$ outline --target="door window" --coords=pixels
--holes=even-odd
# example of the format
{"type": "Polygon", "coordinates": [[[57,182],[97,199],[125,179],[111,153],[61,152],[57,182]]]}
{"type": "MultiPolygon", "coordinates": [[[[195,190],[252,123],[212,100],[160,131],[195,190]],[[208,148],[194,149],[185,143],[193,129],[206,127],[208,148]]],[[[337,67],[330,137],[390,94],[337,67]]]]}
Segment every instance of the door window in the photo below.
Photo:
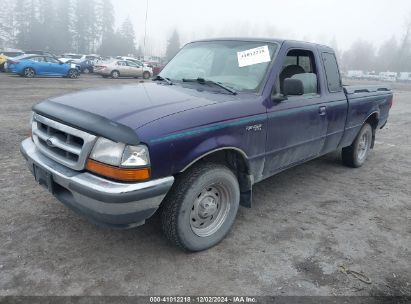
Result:
{"type": "Polygon", "coordinates": [[[279,76],[280,90],[281,94],[284,94],[284,82],[286,78],[298,79],[303,82],[304,92],[304,96],[318,95],[320,92],[318,84],[318,76],[317,69],[313,52],[306,50],[290,50],[287,55],[283,65],[282,70],[279,76]]]}
{"type": "Polygon", "coordinates": [[[342,87],[340,75],[337,63],[337,61],[334,54],[330,53],[323,53],[322,55],[327,81],[328,90],[333,93],[336,92],[340,92],[342,91],[342,87]]]}
{"type": "Polygon", "coordinates": [[[58,63],[60,62],[56,59],[52,57],[45,57],[47,62],[52,63],[58,63]]]}
{"type": "Polygon", "coordinates": [[[137,67],[139,66],[135,63],[130,61],[127,61],[127,65],[131,67],[137,67]]]}
{"type": "Polygon", "coordinates": [[[31,61],[40,62],[44,62],[44,58],[42,57],[33,57],[29,59],[33,60],[31,61]]]}

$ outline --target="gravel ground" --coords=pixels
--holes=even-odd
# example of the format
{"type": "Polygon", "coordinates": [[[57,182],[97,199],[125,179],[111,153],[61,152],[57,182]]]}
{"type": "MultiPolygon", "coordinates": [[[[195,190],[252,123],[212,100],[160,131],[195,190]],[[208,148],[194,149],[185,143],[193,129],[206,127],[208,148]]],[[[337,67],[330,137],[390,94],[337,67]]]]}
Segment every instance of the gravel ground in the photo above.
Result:
{"type": "Polygon", "coordinates": [[[394,106],[388,126],[378,133],[376,147],[366,165],[359,170],[343,167],[338,152],[286,171],[255,186],[253,209],[240,209],[236,223],[227,238],[216,247],[201,253],[186,254],[168,244],[162,235],[157,217],[135,230],[119,231],[96,227],[70,211],[35,183],[19,153],[19,144],[28,134],[29,113],[32,105],[49,97],[80,89],[124,83],[138,83],[135,79],[115,80],[102,79],[91,75],[77,80],[61,79],[26,79],[0,74],[0,245],[0,295],[183,295],[239,295],[411,295],[411,132],[411,93],[401,87],[396,93],[394,106]],[[373,283],[367,284],[339,270],[342,265],[352,270],[363,272],[373,283]]]}

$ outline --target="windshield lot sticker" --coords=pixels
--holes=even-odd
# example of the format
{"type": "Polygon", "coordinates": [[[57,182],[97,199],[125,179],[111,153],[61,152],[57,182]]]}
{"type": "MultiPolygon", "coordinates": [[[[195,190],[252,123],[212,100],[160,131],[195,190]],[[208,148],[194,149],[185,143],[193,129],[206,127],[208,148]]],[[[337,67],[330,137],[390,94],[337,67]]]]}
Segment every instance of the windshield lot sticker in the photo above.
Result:
{"type": "Polygon", "coordinates": [[[266,44],[266,46],[262,46],[257,48],[251,49],[245,51],[239,52],[237,52],[239,67],[243,67],[257,64],[271,61],[271,60],[268,47],[266,44]]]}

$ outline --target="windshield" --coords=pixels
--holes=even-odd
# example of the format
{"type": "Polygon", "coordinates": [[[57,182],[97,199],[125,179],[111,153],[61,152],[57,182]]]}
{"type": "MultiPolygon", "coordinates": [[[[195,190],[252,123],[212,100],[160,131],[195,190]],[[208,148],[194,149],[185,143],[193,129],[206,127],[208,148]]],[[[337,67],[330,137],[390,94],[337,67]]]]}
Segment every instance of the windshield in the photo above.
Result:
{"type": "Polygon", "coordinates": [[[195,79],[200,78],[217,82],[241,92],[258,92],[269,66],[277,50],[277,45],[273,43],[238,41],[210,41],[208,42],[197,42],[186,45],[167,65],[160,74],[161,77],[169,79],[174,82],[182,81],[184,79],[195,79]]]}

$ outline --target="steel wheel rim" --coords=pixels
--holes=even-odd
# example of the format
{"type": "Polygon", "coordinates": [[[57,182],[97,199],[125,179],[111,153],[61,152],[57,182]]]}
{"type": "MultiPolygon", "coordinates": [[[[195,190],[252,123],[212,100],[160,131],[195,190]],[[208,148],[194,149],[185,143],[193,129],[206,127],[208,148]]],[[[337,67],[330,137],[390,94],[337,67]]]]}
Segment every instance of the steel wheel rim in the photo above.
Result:
{"type": "Polygon", "coordinates": [[[118,78],[119,75],[118,72],[113,72],[113,78],[118,78]]]}
{"type": "Polygon", "coordinates": [[[365,158],[367,154],[369,147],[369,135],[368,133],[364,133],[361,137],[359,142],[358,149],[358,159],[359,161],[363,161],[365,158]]]}
{"type": "Polygon", "coordinates": [[[231,205],[231,197],[230,192],[227,186],[221,183],[216,183],[204,188],[195,198],[193,204],[190,215],[190,227],[195,234],[200,237],[207,237],[213,234],[220,229],[228,216],[231,205]]]}

